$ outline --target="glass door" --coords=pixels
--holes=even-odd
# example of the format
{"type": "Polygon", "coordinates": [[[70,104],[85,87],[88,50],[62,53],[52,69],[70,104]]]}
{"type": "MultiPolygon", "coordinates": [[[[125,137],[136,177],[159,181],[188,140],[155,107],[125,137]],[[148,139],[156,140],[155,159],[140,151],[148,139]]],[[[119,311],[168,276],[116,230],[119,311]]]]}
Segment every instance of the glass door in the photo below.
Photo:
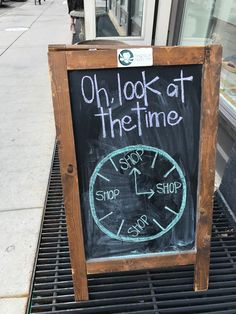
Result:
{"type": "Polygon", "coordinates": [[[88,1],[84,1],[85,13],[85,31],[87,40],[98,39],[107,39],[118,40],[130,44],[151,45],[152,40],[153,26],[155,7],[155,0],[92,0],[88,1]]]}
{"type": "Polygon", "coordinates": [[[220,43],[223,47],[223,54],[221,78],[221,109],[236,128],[236,46],[236,0],[230,0],[226,1],[222,0],[211,0],[207,1],[203,0],[193,0],[189,1],[187,0],[185,4],[182,26],[179,39],[179,43],[182,45],[196,45],[201,44],[205,45],[215,43],[220,43]]]}
{"type": "Polygon", "coordinates": [[[223,45],[222,65],[220,87],[220,113],[217,148],[217,171],[220,176],[223,174],[224,168],[228,159],[231,148],[236,140],[236,0],[185,0],[185,4],[183,10],[183,18],[182,16],[179,38],[179,45],[197,45],[202,44],[204,45],[217,43],[223,45]]]}

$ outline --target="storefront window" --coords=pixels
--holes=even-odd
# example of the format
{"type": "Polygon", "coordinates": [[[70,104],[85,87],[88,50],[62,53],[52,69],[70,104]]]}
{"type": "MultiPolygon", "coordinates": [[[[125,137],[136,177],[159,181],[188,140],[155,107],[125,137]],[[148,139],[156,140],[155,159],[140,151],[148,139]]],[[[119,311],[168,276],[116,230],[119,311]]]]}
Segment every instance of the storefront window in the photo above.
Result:
{"type": "Polygon", "coordinates": [[[141,36],[142,29],[143,13],[143,4],[144,0],[96,0],[96,37],[106,37],[129,36],[141,36]]]}
{"type": "Polygon", "coordinates": [[[223,48],[223,57],[221,77],[221,84],[220,88],[221,94],[221,105],[226,106],[231,109],[228,112],[236,117],[236,0],[186,0],[180,36],[180,45],[192,45],[218,43],[222,44],[223,48]]]}

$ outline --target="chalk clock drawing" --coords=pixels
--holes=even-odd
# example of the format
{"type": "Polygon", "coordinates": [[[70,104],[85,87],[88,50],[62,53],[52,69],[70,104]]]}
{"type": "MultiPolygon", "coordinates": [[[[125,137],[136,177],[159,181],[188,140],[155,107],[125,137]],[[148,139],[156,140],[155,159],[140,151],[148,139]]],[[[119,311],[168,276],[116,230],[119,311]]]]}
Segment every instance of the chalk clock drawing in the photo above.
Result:
{"type": "Polygon", "coordinates": [[[110,237],[121,241],[138,242],[149,241],[160,237],[169,231],[180,221],[186,206],[186,198],[187,192],[186,181],[182,170],[175,160],[163,150],[154,147],[143,145],[132,145],[114,151],[109,154],[98,163],[90,179],[89,192],[89,200],[92,217],[100,230],[110,237]]]}

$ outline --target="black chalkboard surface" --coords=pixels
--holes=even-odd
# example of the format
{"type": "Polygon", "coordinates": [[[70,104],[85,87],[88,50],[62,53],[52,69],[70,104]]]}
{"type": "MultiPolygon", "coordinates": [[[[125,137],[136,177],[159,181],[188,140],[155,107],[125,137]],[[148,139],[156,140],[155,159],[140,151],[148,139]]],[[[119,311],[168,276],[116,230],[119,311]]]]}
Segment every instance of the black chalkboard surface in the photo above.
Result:
{"type": "Polygon", "coordinates": [[[54,45],[49,48],[49,60],[62,182],[75,296],[76,300],[89,300],[87,275],[111,272],[150,269],[194,264],[194,287],[195,291],[208,289],[211,229],[213,201],[217,120],[221,55],[221,47],[217,45],[192,47],[126,47],[122,44],[119,48],[111,45],[73,46],[54,45]]]}
{"type": "Polygon", "coordinates": [[[188,250],[194,247],[199,145],[199,132],[201,108],[201,89],[202,65],[188,65],[184,66],[160,67],[162,66],[117,69],[69,71],[69,86],[77,162],[79,170],[79,182],[82,213],[84,224],[85,251],[87,259],[91,258],[130,255],[169,251],[188,250]]]}

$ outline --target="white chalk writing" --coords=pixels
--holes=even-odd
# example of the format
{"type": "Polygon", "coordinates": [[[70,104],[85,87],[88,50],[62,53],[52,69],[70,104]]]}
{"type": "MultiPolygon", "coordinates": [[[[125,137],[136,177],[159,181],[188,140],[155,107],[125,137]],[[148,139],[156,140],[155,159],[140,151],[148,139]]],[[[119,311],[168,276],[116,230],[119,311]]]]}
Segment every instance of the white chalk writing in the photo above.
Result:
{"type": "Polygon", "coordinates": [[[149,101],[150,97],[153,99],[163,98],[164,92],[167,97],[179,99],[180,103],[185,104],[185,92],[186,88],[190,88],[190,84],[193,80],[193,76],[185,76],[182,68],[178,77],[173,77],[169,84],[163,85],[161,77],[157,75],[149,77],[145,71],[140,71],[140,79],[135,81],[127,80],[118,73],[114,75],[116,88],[111,96],[108,85],[104,87],[104,80],[101,81],[98,74],[91,75],[86,75],[82,77],[80,86],[83,100],[88,105],[95,105],[98,111],[94,115],[100,123],[102,130],[102,134],[103,138],[109,137],[113,138],[117,136],[121,137],[126,133],[135,130],[141,138],[143,134],[144,129],[149,128],[163,128],[176,126],[184,119],[177,110],[169,110],[163,108],[163,111],[154,111],[149,108],[149,101]],[[114,112],[114,108],[125,105],[130,107],[128,111],[126,109],[126,114],[117,116],[114,112]]]}

